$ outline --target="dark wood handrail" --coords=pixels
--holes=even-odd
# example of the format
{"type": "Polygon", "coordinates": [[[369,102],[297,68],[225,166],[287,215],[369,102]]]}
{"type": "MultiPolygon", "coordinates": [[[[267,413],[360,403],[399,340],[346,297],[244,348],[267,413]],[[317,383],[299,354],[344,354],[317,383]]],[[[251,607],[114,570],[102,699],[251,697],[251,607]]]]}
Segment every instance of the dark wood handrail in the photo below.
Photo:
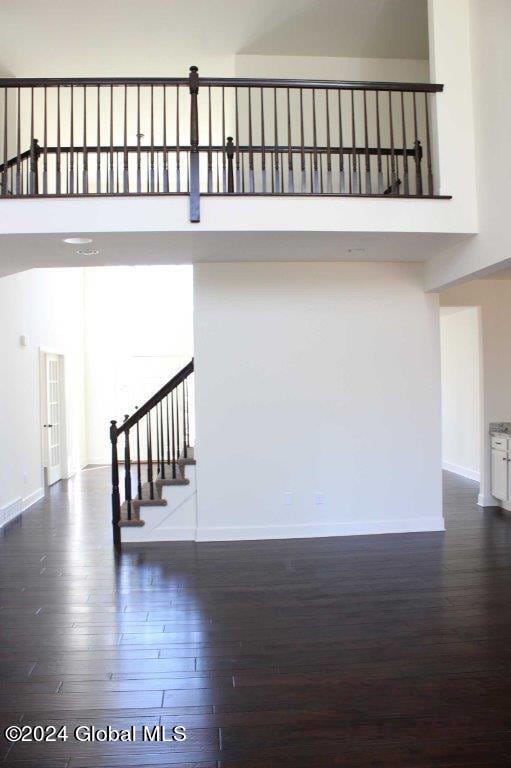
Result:
{"type": "Polygon", "coordinates": [[[171,391],[175,389],[194,372],[194,361],[193,359],[173,377],[159,390],[140,407],[116,429],[116,437],[118,437],[133,427],[150,411],[168,395],[171,391]]]}
{"type": "MultiPolygon", "coordinates": [[[[294,79],[264,78],[208,78],[198,77],[199,87],[242,87],[320,89],[376,91],[428,92],[433,93],[442,92],[445,87],[441,84],[395,82],[347,81],[294,79]]],[[[0,88],[37,87],[101,86],[152,85],[165,86],[188,85],[188,78],[167,78],[163,77],[127,78],[115,77],[117,78],[0,78],[0,88]]]]}
{"type": "Polygon", "coordinates": [[[199,79],[201,87],[223,87],[233,86],[241,87],[284,88],[305,89],[379,91],[421,92],[432,93],[443,92],[444,84],[419,83],[354,81],[316,80],[257,78],[201,78],[199,79]]]}

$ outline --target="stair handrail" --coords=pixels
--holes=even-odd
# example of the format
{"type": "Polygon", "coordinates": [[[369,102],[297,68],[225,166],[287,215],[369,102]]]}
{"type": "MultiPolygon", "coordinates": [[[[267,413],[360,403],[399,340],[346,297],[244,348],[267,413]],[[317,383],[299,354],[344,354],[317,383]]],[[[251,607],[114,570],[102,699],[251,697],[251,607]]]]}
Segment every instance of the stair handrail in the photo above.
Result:
{"type": "Polygon", "coordinates": [[[194,358],[177,373],[173,377],[130,416],[116,428],[116,436],[118,437],[134,426],[150,411],[169,394],[173,390],[177,388],[185,379],[187,379],[194,370],[194,358]]]}

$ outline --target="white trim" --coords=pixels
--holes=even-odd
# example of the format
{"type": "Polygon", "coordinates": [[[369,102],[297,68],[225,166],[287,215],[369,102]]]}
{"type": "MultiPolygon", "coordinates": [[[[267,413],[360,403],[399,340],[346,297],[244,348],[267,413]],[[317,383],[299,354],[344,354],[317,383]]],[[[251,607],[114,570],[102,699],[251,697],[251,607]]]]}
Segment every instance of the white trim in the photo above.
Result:
{"type": "Polygon", "coordinates": [[[219,528],[197,528],[196,541],[253,540],[328,537],[420,532],[437,531],[445,531],[445,523],[442,516],[433,517],[401,520],[376,520],[360,522],[329,524],[310,524],[286,526],[254,526],[219,528]]]}
{"type": "Polygon", "coordinates": [[[42,487],[22,499],[22,511],[24,511],[43,498],[45,494],[44,488],[42,487]]]}
{"type": "Polygon", "coordinates": [[[490,495],[491,496],[485,496],[479,493],[477,504],[482,507],[501,507],[501,502],[494,497],[490,495]]]}
{"type": "Polygon", "coordinates": [[[478,471],[474,470],[458,465],[449,463],[444,461],[442,465],[444,470],[469,479],[479,482],[480,480],[480,474],[478,471]]]}
{"type": "Polygon", "coordinates": [[[19,498],[15,499],[4,506],[0,508],[0,529],[12,520],[17,517],[22,513],[22,500],[20,496],[19,498]]]}

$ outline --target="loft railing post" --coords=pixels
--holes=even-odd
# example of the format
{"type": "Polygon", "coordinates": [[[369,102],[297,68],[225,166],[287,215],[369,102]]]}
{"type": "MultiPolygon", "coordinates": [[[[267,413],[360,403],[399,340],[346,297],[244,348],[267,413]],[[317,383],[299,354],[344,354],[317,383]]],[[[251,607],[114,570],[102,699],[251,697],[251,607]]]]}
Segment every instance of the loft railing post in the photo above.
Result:
{"type": "Polygon", "coordinates": [[[200,170],[199,137],[198,102],[199,83],[198,68],[197,66],[190,67],[189,82],[189,87],[191,100],[190,113],[190,178],[189,183],[190,205],[190,222],[195,223],[200,221],[200,170]]]}
{"type": "Polygon", "coordinates": [[[235,149],[233,139],[230,135],[227,139],[226,147],[227,167],[227,193],[234,193],[234,157],[235,149]]]}
{"type": "Polygon", "coordinates": [[[110,439],[112,447],[112,515],[113,541],[115,549],[119,550],[121,545],[120,526],[119,528],[120,516],[120,507],[119,480],[118,455],[117,450],[117,422],[112,419],[110,429],[110,439]]]}
{"type": "Polygon", "coordinates": [[[416,195],[421,196],[423,195],[423,190],[422,169],[421,162],[422,164],[423,153],[422,146],[420,140],[416,140],[414,143],[414,156],[416,168],[416,195]]]}
{"type": "Polygon", "coordinates": [[[30,146],[30,195],[37,195],[39,188],[39,180],[38,163],[41,152],[37,138],[32,138],[30,146]]]}

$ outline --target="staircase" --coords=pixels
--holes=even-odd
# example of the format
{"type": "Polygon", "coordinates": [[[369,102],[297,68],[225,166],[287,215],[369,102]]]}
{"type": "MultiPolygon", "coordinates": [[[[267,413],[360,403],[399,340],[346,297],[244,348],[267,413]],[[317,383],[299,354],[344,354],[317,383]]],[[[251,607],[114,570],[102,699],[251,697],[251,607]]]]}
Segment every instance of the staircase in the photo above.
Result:
{"type": "Polygon", "coordinates": [[[193,378],[194,364],[192,360],[141,407],[130,416],[126,415],[122,424],[111,421],[110,438],[112,446],[112,523],[114,546],[119,549],[122,542],[194,539],[196,526],[196,497],[194,448],[190,445],[193,393],[193,378]]]}

